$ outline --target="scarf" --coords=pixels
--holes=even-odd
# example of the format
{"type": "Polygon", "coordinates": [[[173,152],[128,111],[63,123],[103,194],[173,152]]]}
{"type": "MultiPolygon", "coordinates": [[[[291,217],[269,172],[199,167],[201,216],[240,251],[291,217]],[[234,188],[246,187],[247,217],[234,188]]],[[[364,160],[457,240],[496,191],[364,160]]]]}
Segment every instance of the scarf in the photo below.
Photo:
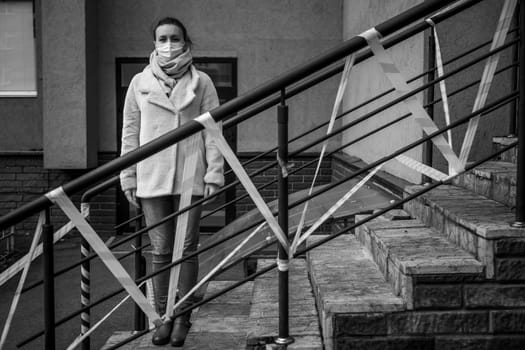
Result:
{"type": "Polygon", "coordinates": [[[171,90],[175,85],[178,79],[180,79],[188,70],[192,63],[192,56],[191,51],[188,49],[178,56],[170,60],[158,56],[155,49],[150,56],[150,64],[152,71],[156,78],[171,90]]]}
{"type": "Polygon", "coordinates": [[[177,109],[181,110],[188,106],[193,101],[198,84],[199,78],[198,72],[192,64],[192,56],[191,52],[188,48],[185,52],[171,60],[167,60],[157,55],[155,49],[150,56],[150,67],[153,74],[158,80],[163,90],[168,95],[170,100],[177,109]]]}

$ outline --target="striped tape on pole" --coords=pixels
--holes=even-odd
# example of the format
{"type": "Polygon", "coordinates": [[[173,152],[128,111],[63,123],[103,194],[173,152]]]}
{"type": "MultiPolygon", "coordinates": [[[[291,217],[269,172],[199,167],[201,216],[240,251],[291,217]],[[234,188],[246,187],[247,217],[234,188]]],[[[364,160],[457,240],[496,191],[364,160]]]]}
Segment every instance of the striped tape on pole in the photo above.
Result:
{"type": "Polygon", "coordinates": [[[394,158],[404,165],[437,181],[443,181],[445,180],[450,176],[436,169],[426,165],[409,157],[402,154],[394,158]]]}
{"type": "MultiPolygon", "coordinates": [[[[67,348],[67,350],[72,350],[74,349],[88,337],[105,321],[121,306],[130,298],[130,295],[127,295],[114,307],[92,327],[89,330],[84,333],[79,335],[67,348]]],[[[139,288],[146,282],[146,280],[139,285],[139,288]]]]}
{"type": "MultiPolygon", "coordinates": [[[[442,57],[441,49],[436,26],[433,20],[429,18],[425,20],[432,28],[434,36],[436,66],[439,79],[444,75],[444,67],[442,57]]],[[[445,118],[446,126],[450,125],[451,121],[449,109],[448,96],[446,88],[446,83],[444,79],[439,82],[439,84],[443,109],[445,118]]],[[[453,149],[452,133],[451,129],[447,130],[448,142],[451,148],[453,149]]]]}
{"type": "MultiPolygon", "coordinates": [[[[500,53],[496,53],[488,58],[484,68],[482,77],[475,100],[472,112],[475,112],[484,107],[495,73],[500,56],[500,53]]],[[[509,29],[517,2],[517,0],[506,0],[503,6],[491,46],[491,51],[503,45],[509,29]]],[[[462,146],[460,156],[460,160],[464,166],[467,163],[479,122],[479,115],[469,120],[468,126],[462,146]]]]}
{"type": "MultiPolygon", "coordinates": [[[[351,54],[346,58],[344,68],[332,110],[327,130],[327,134],[332,132],[335,122],[344,94],[350,73],[355,61],[355,54],[351,54]]],[[[307,209],[308,211],[309,200],[305,202],[293,241],[292,246],[296,246],[302,232],[304,225],[307,209]]],[[[324,140],[321,151],[314,174],[314,176],[309,189],[308,196],[312,194],[325,152],[328,144],[328,140],[324,140]]]]}
{"type": "MultiPolygon", "coordinates": [[[[187,154],[184,155],[185,159],[183,170],[182,189],[179,204],[179,210],[191,205],[196,166],[198,159],[198,142],[201,137],[200,133],[191,136],[183,142],[187,142],[187,154]]],[[[172,254],[172,263],[182,257],[190,212],[190,209],[178,216],[177,220],[174,243],[172,254]]],[[[172,315],[173,307],[175,303],[180,273],[181,263],[172,267],[170,271],[169,289],[166,312],[163,319],[167,319],[172,315]]]]}
{"type": "MultiPolygon", "coordinates": [[[[0,275],[0,286],[1,286],[10,279],[23,269],[29,257],[28,253],[14,263],[7,269],[3,271],[0,275]]],[[[54,243],[58,242],[61,239],[75,227],[70,221],[58,230],[54,233],[53,242],[54,243]]],[[[41,242],[37,247],[33,255],[33,260],[42,254],[43,249],[41,242]]],[[[89,215],[89,211],[82,214],[85,216],[89,215]]]]}
{"type": "Polygon", "coordinates": [[[27,253],[28,258],[25,263],[22,274],[16,289],[2,333],[0,340],[0,349],[3,349],[5,344],[10,327],[22,292],[22,289],[28,274],[29,268],[33,259],[38,243],[42,234],[42,227],[45,221],[45,212],[41,212],[39,216],[37,224],[33,238],[30,248],[28,255],[27,253]]]}
{"type": "MultiPolygon", "coordinates": [[[[80,285],[81,293],[81,307],[84,308],[90,306],[90,261],[84,261],[81,265],[81,287],[80,285]]],[[[90,309],[86,309],[88,310],[82,312],[80,316],[81,318],[81,327],[80,332],[81,336],[87,334],[90,328],[90,309]]],[[[82,235],[81,242],[81,260],[82,260],[90,255],[90,248],[89,244],[86,239],[82,235]]],[[[81,203],[81,211],[84,217],[88,219],[89,207],[90,209],[89,203],[81,203]]],[[[83,343],[82,347],[89,349],[89,338],[85,337],[83,343]]]]}
{"type": "Polygon", "coordinates": [[[323,215],[302,235],[295,246],[292,246],[292,250],[294,254],[299,245],[303,242],[320,226],[347,201],[354,194],[371,178],[380,170],[384,163],[374,168],[374,169],[356,184],[323,215]]]}
{"type": "MultiPolygon", "coordinates": [[[[379,33],[374,27],[360,35],[366,40],[375,56],[380,67],[392,84],[395,89],[395,93],[400,97],[410,92],[411,90],[408,84],[395,64],[390,56],[385,50],[379,40],[379,33]]],[[[416,122],[427,135],[437,132],[439,130],[416,97],[417,96],[410,96],[403,101],[411,113],[416,122]]],[[[450,166],[455,173],[462,171],[464,167],[446,140],[442,135],[437,135],[431,139],[434,144],[443,155],[448,162],[450,166]]]]}
{"type": "Polygon", "coordinates": [[[46,194],[47,198],[58,206],[71,221],[81,234],[88,242],[92,248],[106,266],[132,298],[148,317],[150,317],[157,326],[161,325],[162,321],[128,273],[107,247],[100,237],[85,219],[62,189],[62,187],[60,187],[46,194]]]}
{"type": "Polygon", "coordinates": [[[258,209],[266,220],[270,228],[287,252],[290,246],[287,237],[280,226],[260,194],[230,147],[225,140],[219,127],[212,117],[210,113],[206,113],[194,119],[205,127],[216,143],[216,145],[221,152],[228,163],[254,202],[258,209]]]}

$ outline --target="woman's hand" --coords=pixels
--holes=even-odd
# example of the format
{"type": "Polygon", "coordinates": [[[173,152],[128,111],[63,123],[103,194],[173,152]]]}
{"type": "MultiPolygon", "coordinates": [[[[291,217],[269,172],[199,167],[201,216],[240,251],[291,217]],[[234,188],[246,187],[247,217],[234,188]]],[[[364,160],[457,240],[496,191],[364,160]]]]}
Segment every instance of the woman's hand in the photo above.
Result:
{"type": "Polygon", "coordinates": [[[136,194],[136,189],[128,189],[130,190],[126,190],[124,193],[129,203],[130,203],[137,208],[140,208],[140,205],[137,199],[136,194]]]}
{"type": "MultiPolygon", "coordinates": [[[[206,183],[204,189],[204,196],[205,198],[210,196],[217,192],[219,190],[219,186],[215,184],[210,183],[206,183]]],[[[216,198],[217,197],[213,197],[205,202],[205,203],[209,203],[214,201],[216,198]]]]}

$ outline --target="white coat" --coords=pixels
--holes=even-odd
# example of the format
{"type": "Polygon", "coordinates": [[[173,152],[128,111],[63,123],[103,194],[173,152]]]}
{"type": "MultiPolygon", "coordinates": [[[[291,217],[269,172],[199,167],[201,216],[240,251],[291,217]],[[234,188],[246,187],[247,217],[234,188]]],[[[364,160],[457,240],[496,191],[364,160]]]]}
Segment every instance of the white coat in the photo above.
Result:
{"type": "MultiPolygon", "coordinates": [[[[188,94],[177,94],[177,86],[173,89],[173,93],[168,97],[148,66],[142,72],[135,75],[129,86],[124,105],[121,156],[172,130],[219,105],[217,94],[212,82],[208,75],[203,72],[196,70],[193,66],[187,75],[191,77],[188,94]]],[[[189,153],[188,138],[156,154],[121,172],[120,176],[122,191],[135,188],[137,197],[146,198],[178,194],[182,193],[182,177],[185,155],[189,153]]],[[[223,158],[220,152],[205,130],[200,132],[197,152],[199,153],[194,180],[193,195],[204,195],[204,183],[216,184],[221,187],[224,183],[223,168],[223,158]]]]}

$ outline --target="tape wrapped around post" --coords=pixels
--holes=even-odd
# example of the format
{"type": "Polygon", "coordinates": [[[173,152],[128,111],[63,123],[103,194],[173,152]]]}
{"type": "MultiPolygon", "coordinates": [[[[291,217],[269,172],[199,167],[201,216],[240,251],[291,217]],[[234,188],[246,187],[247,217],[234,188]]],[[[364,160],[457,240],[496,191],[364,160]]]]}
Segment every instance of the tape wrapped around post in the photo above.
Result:
{"type": "MultiPolygon", "coordinates": [[[[410,92],[410,88],[406,80],[380,42],[379,39],[380,34],[374,27],[359,35],[366,40],[375,56],[379,65],[384,73],[390,81],[395,89],[396,94],[400,97],[410,92]]],[[[411,96],[403,100],[416,122],[427,135],[440,131],[437,127],[416,97],[417,96],[411,96]]],[[[450,167],[455,173],[459,173],[465,168],[446,140],[443,135],[435,135],[431,140],[448,162],[450,167]]]]}
{"type": "Polygon", "coordinates": [[[71,221],[101,259],[106,266],[141,309],[153,321],[156,326],[160,326],[162,321],[129,274],[115,257],[100,237],[85,219],[62,189],[62,187],[60,187],[46,194],[46,197],[52,202],[58,206],[71,221]]]}
{"type": "Polygon", "coordinates": [[[295,165],[292,163],[284,162],[279,156],[277,153],[276,158],[276,159],[281,170],[282,176],[285,178],[287,178],[289,174],[289,169],[290,169],[295,165]]]}
{"type": "Polygon", "coordinates": [[[288,253],[290,245],[286,236],[260,194],[230,147],[224,138],[220,129],[209,112],[208,112],[196,118],[195,120],[204,126],[216,143],[216,145],[221,152],[233,171],[237,176],[239,180],[244,187],[267,222],[270,228],[283,247],[288,253]]]}
{"type": "Polygon", "coordinates": [[[22,293],[22,289],[27,277],[32,260],[33,260],[38,243],[42,234],[43,225],[45,221],[45,212],[41,212],[38,219],[33,238],[27,258],[23,267],[23,271],[15,292],[4,326],[0,340],[0,349],[3,349],[10,329],[15,312],[19,302],[20,297],[22,293]]]}
{"type": "MultiPolygon", "coordinates": [[[[475,112],[484,107],[487,99],[489,90],[492,83],[500,56],[500,53],[496,53],[488,58],[484,68],[482,77],[475,100],[472,112],[475,112]]],[[[517,4],[517,0],[506,0],[503,6],[497,26],[490,49],[491,51],[503,45],[512,21],[513,14],[517,4]]],[[[463,165],[466,165],[472,146],[479,122],[480,115],[470,119],[462,146],[459,158],[463,165]]]]}
{"type": "Polygon", "coordinates": [[[289,269],[289,260],[287,259],[276,259],[277,266],[279,271],[284,272],[288,271],[289,269]]]}
{"type": "MultiPolygon", "coordinates": [[[[327,134],[331,133],[335,124],[335,121],[339,110],[352,68],[355,62],[355,54],[351,54],[346,59],[340,82],[332,110],[327,130],[327,134]]],[[[322,147],[311,184],[308,193],[308,197],[312,194],[320,169],[328,143],[328,140],[324,140],[322,146],[322,147]]],[[[309,200],[305,202],[293,241],[292,246],[296,246],[300,238],[304,225],[306,214],[309,204],[309,200]]]]}
{"type": "MultiPolygon", "coordinates": [[[[127,295],[114,307],[103,317],[99,321],[84,332],[83,332],[68,346],[66,350],[73,350],[78,346],[89,336],[104,322],[121,306],[130,298],[130,295],[127,295]]],[[[143,281],[138,287],[140,288],[147,281],[143,281]]]]}

